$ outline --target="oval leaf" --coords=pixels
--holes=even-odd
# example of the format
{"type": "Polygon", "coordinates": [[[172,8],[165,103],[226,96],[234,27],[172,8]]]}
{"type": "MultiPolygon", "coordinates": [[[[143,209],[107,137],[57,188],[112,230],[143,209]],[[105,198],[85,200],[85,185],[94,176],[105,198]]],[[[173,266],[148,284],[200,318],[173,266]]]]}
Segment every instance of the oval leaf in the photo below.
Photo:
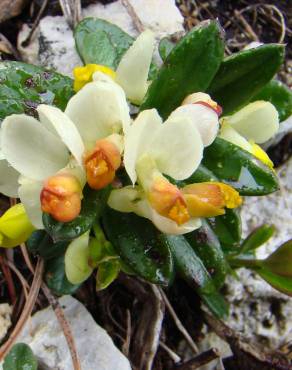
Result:
{"type": "Polygon", "coordinates": [[[213,231],[209,225],[206,220],[202,219],[202,226],[198,229],[191,233],[186,234],[185,237],[188,242],[202,261],[205,267],[211,276],[214,284],[216,288],[220,288],[223,284],[225,280],[226,275],[229,268],[228,264],[226,260],[219,241],[216,235],[213,231]]]}
{"type": "Polygon", "coordinates": [[[73,87],[73,81],[68,77],[52,71],[36,66],[19,62],[10,61],[0,62],[0,121],[10,114],[25,113],[31,115],[35,115],[38,104],[53,104],[64,111],[68,101],[74,94],[73,87]]]}
{"type": "Polygon", "coordinates": [[[217,73],[207,91],[211,95],[214,100],[218,102],[223,109],[224,116],[237,110],[251,100],[251,97],[258,93],[273,77],[279,69],[284,59],[284,46],[279,44],[268,44],[251,49],[238,52],[224,59],[217,73]]]}
{"type": "Polygon", "coordinates": [[[202,23],[192,30],[184,37],[180,41],[172,50],[169,54],[160,70],[150,86],[144,101],[141,106],[141,110],[153,108],[157,109],[162,117],[165,118],[177,107],[178,107],[186,96],[191,93],[206,90],[218,69],[222,60],[224,51],[224,46],[220,25],[215,21],[207,21],[202,23]]]}
{"type": "Polygon", "coordinates": [[[219,180],[224,182],[233,187],[242,195],[263,195],[271,193],[279,189],[278,179],[274,171],[266,166],[249,153],[237,146],[221,138],[217,137],[210,147],[205,148],[204,153],[203,164],[217,176],[219,180]]]}
{"type": "Polygon", "coordinates": [[[46,230],[55,242],[60,241],[72,240],[78,237],[83,234],[91,228],[96,220],[102,213],[107,201],[110,191],[110,187],[105,188],[99,191],[91,189],[87,186],[85,189],[83,194],[84,196],[82,203],[82,208],[79,216],[72,221],[67,223],[59,222],[54,219],[48,214],[43,214],[43,223],[46,230]]]}
{"type": "Polygon", "coordinates": [[[120,262],[117,260],[110,260],[112,261],[108,261],[101,263],[98,267],[98,269],[96,279],[96,287],[97,291],[103,290],[104,289],[108,287],[117,277],[120,271],[121,267],[120,262]]]}
{"type": "Polygon", "coordinates": [[[64,255],[68,245],[68,242],[60,242],[54,243],[51,237],[43,230],[37,230],[32,233],[31,237],[27,240],[26,244],[28,249],[31,253],[40,255],[44,260],[48,260],[52,258],[55,258],[61,255],[64,255]]]}
{"type": "Polygon", "coordinates": [[[224,299],[216,289],[211,277],[209,274],[202,261],[196,254],[194,250],[183,236],[166,235],[162,234],[160,239],[168,246],[172,253],[176,269],[181,276],[200,296],[214,314],[218,317],[225,317],[228,313],[228,308],[224,299]]]}
{"type": "Polygon", "coordinates": [[[279,291],[291,297],[292,297],[292,279],[291,277],[287,277],[276,274],[265,268],[261,268],[259,269],[255,269],[255,272],[259,274],[264,280],[274,288],[279,291]]]}
{"type": "Polygon", "coordinates": [[[208,222],[218,238],[225,253],[226,252],[233,252],[238,250],[239,244],[241,240],[242,231],[240,214],[238,210],[234,209],[225,209],[225,214],[223,215],[208,219],[208,222]]]}
{"type": "Polygon", "coordinates": [[[165,61],[167,57],[172,50],[175,46],[175,43],[168,39],[170,38],[167,37],[165,37],[160,40],[158,48],[159,54],[162,60],[165,61]]]}
{"type": "Polygon", "coordinates": [[[32,351],[28,345],[23,343],[19,343],[14,345],[8,354],[5,358],[3,365],[3,370],[37,370],[38,366],[37,360],[36,359],[32,351]]]}
{"type": "Polygon", "coordinates": [[[274,226],[268,225],[262,225],[254,230],[246,239],[242,242],[239,254],[245,254],[253,251],[265,243],[271,238],[275,231],[276,230],[274,226]]]}
{"type": "Polygon", "coordinates": [[[289,278],[292,280],[292,239],[282,245],[267,258],[264,260],[262,264],[264,268],[269,270],[273,273],[281,276],[289,278]]]}
{"type": "Polygon", "coordinates": [[[123,261],[131,267],[136,274],[148,281],[157,284],[167,285],[172,277],[173,269],[172,257],[168,248],[165,244],[160,241],[159,236],[160,232],[155,228],[151,222],[133,214],[121,213],[108,208],[103,217],[103,221],[107,237],[110,241],[120,256],[123,261]]]}
{"type": "Polygon", "coordinates": [[[91,63],[105,65],[115,70],[117,67],[123,55],[132,44],[134,39],[120,28],[119,27],[104,20],[96,18],[86,18],[80,22],[75,29],[74,34],[76,46],[78,52],[84,64],[89,64],[91,63]]]}
{"type": "Polygon", "coordinates": [[[66,276],[65,271],[64,254],[58,257],[50,260],[46,262],[45,271],[45,280],[47,285],[55,294],[59,296],[67,294],[73,294],[78,289],[80,285],[74,285],[69,282],[66,276]]]}
{"type": "Polygon", "coordinates": [[[253,97],[251,101],[262,100],[266,101],[270,101],[276,108],[279,114],[279,118],[280,122],[281,122],[288,118],[292,113],[292,91],[284,84],[276,80],[272,80],[260,90],[260,92],[253,97]]]}

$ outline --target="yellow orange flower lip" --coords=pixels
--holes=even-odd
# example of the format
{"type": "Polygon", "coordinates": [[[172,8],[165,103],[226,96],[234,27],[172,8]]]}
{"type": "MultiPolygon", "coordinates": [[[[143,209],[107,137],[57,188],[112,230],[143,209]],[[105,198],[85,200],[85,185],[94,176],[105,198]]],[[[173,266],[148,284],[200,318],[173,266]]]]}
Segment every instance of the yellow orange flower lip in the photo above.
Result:
{"type": "Polygon", "coordinates": [[[76,218],[79,214],[81,210],[81,198],[82,194],[81,187],[79,182],[74,176],[65,174],[60,174],[47,179],[47,180],[42,190],[40,198],[42,211],[49,214],[58,221],[63,222],[67,222],[71,221],[76,218]]]}
{"type": "Polygon", "coordinates": [[[113,181],[115,177],[115,171],[120,167],[121,163],[121,155],[118,149],[115,144],[106,139],[102,139],[97,141],[95,148],[91,151],[85,154],[84,159],[84,165],[86,170],[87,180],[90,187],[96,190],[102,189],[113,181]]]}

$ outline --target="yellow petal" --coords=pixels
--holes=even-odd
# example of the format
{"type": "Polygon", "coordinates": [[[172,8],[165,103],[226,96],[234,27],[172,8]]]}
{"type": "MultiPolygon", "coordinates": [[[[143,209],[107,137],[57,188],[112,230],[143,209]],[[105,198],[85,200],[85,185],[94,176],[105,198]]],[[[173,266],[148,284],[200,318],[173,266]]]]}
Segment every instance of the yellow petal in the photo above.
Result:
{"type": "Polygon", "coordinates": [[[109,76],[113,79],[115,79],[115,77],[116,73],[110,68],[106,66],[95,64],[88,64],[82,67],[78,67],[74,68],[73,72],[74,78],[74,89],[76,92],[78,91],[87,84],[87,83],[92,81],[93,74],[98,71],[103,73],[109,76]]]}
{"type": "Polygon", "coordinates": [[[27,240],[34,229],[28,217],[22,204],[20,203],[7,210],[0,218],[0,246],[9,248],[16,246],[22,243],[27,240]]]}
{"type": "Polygon", "coordinates": [[[266,165],[272,169],[273,169],[274,165],[273,163],[265,151],[258,145],[250,141],[250,143],[252,147],[251,153],[257,158],[261,161],[266,165]]]}

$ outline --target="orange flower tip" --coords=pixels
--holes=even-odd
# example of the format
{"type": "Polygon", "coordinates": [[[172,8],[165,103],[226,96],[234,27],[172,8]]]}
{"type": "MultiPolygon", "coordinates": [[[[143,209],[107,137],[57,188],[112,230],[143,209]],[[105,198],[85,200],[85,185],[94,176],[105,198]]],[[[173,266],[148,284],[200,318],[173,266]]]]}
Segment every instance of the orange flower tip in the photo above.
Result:
{"type": "Polygon", "coordinates": [[[119,150],[115,144],[110,141],[106,139],[102,139],[97,141],[94,149],[85,154],[84,159],[84,165],[86,170],[87,180],[90,187],[96,190],[99,190],[110,184],[114,179],[116,170],[120,167],[121,163],[121,155],[119,150]]]}
{"type": "Polygon", "coordinates": [[[170,183],[164,178],[160,178],[155,180],[149,193],[148,198],[151,205],[159,214],[170,219],[174,221],[179,225],[181,225],[188,221],[190,218],[185,201],[181,192],[176,186],[170,183]]]}
{"type": "Polygon", "coordinates": [[[215,102],[211,100],[212,101],[207,102],[203,101],[199,101],[191,104],[200,104],[205,106],[213,110],[218,116],[219,117],[222,113],[223,110],[222,109],[220,105],[219,105],[215,102]]]}
{"type": "Polygon", "coordinates": [[[56,220],[62,222],[68,222],[74,220],[79,214],[81,210],[81,203],[82,191],[81,186],[78,180],[75,176],[68,174],[58,174],[60,175],[53,176],[46,180],[46,182],[41,192],[40,198],[41,202],[41,207],[43,212],[48,213],[56,220]]]}

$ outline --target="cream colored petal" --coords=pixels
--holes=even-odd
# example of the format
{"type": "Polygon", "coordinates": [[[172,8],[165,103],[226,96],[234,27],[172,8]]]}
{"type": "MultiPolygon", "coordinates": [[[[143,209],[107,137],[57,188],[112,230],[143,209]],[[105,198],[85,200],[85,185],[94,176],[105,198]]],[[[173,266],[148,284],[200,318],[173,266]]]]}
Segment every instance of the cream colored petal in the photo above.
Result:
{"type": "Polygon", "coordinates": [[[19,196],[23,204],[27,214],[31,222],[36,229],[42,229],[44,228],[42,220],[42,213],[40,199],[40,194],[44,183],[38,181],[34,181],[23,177],[19,180],[21,184],[19,188],[19,196]]]}
{"type": "Polygon", "coordinates": [[[236,145],[249,152],[253,151],[252,150],[252,147],[249,142],[234,129],[227,123],[223,123],[220,132],[219,136],[227,141],[228,141],[236,145]]]}
{"type": "Polygon", "coordinates": [[[3,160],[0,160],[0,193],[10,197],[18,198],[18,186],[19,188],[18,179],[20,174],[12,167],[9,164],[5,159],[1,159],[3,160]]]}
{"type": "Polygon", "coordinates": [[[42,104],[37,107],[38,114],[41,122],[47,126],[51,126],[75,158],[80,165],[82,164],[82,157],[85,149],[83,144],[82,139],[76,127],[69,117],[59,109],[55,107],[47,105],[42,104]]]}
{"type": "Polygon", "coordinates": [[[19,115],[12,115],[8,117],[3,121],[2,126],[1,143],[4,156],[13,167],[22,174],[34,180],[41,180],[55,173],[60,169],[64,167],[68,161],[69,155],[67,148],[58,138],[46,129],[35,119],[20,113],[19,115]]]}
{"type": "Polygon", "coordinates": [[[86,280],[91,274],[93,270],[88,264],[89,254],[89,232],[88,232],[75,239],[70,243],[66,251],[65,256],[65,270],[67,279],[73,284],[79,284],[86,280]]]}
{"type": "Polygon", "coordinates": [[[162,127],[162,120],[158,113],[154,108],[150,110],[146,110],[141,112],[131,126],[128,131],[125,137],[124,164],[127,172],[133,184],[136,182],[137,178],[136,169],[136,163],[141,155],[150,147],[153,139],[153,135],[162,127]]]}
{"type": "Polygon", "coordinates": [[[148,135],[151,135],[152,139],[146,149],[148,154],[152,156],[156,161],[159,170],[163,173],[177,180],[182,180],[187,178],[198,168],[203,156],[203,144],[200,133],[189,118],[179,116],[177,117],[170,118],[155,132],[149,131],[148,135]]]}
{"type": "Polygon", "coordinates": [[[65,112],[76,126],[81,136],[86,147],[93,147],[96,141],[113,133],[117,133],[123,128],[126,130],[130,123],[129,109],[124,92],[120,86],[109,80],[111,78],[98,71],[94,76],[105,76],[102,80],[95,81],[87,84],[75,95],[69,101],[65,112]]]}
{"type": "Polygon", "coordinates": [[[253,141],[260,144],[265,142],[275,135],[279,128],[279,122],[278,113],[276,109],[270,102],[260,101],[256,101],[249,104],[231,116],[226,118],[228,123],[243,136],[248,140],[252,140],[253,141]]]}
{"type": "Polygon", "coordinates": [[[201,136],[204,146],[209,146],[215,139],[218,132],[219,127],[219,123],[218,116],[215,111],[201,104],[187,104],[179,107],[170,114],[169,119],[180,116],[181,117],[189,118],[198,130],[201,136]]]}
{"type": "Polygon", "coordinates": [[[140,104],[142,101],[147,91],[148,87],[147,81],[154,48],[155,40],[154,35],[149,29],[140,34],[133,44],[127,51],[122,58],[118,66],[116,73],[116,80],[122,87],[126,93],[127,97],[134,103],[140,104]]]}

